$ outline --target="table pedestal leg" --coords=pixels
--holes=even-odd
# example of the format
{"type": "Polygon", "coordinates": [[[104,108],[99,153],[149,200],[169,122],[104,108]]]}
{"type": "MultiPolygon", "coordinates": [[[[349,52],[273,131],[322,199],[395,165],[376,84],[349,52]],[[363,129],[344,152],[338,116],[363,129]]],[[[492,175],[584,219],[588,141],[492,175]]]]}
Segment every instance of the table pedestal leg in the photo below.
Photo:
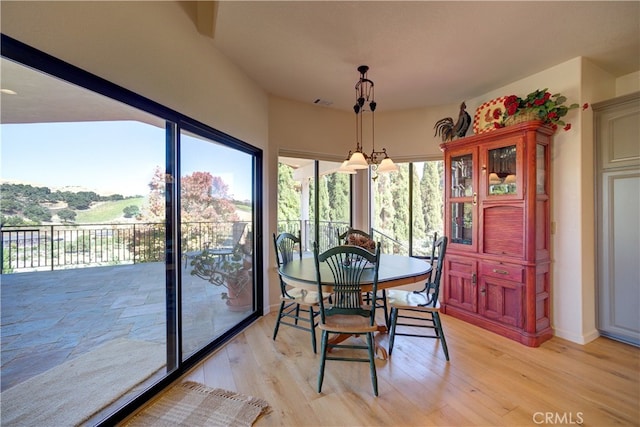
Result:
{"type": "MultiPolygon", "coordinates": [[[[388,331],[386,325],[379,324],[377,328],[377,332],[374,338],[375,349],[375,353],[377,357],[383,360],[388,360],[388,331]]],[[[328,344],[338,344],[344,341],[354,335],[350,334],[339,334],[334,336],[329,340],[328,344]]],[[[329,347],[328,351],[331,352],[333,349],[329,347]]]]}

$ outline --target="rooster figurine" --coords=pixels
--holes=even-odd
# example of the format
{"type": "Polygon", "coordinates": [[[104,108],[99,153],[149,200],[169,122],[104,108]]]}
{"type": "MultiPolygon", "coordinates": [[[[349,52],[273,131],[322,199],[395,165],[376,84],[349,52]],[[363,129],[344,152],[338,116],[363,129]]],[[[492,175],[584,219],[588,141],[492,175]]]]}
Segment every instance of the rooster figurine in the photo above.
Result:
{"type": "Polygon", "coordinates": [[[453,140],[454,136],[459,137],[464,137],[466,134],[471,124],[471,117],[466,111],[466,106],[465,102],[462,102],[457,122],[454,125],[453,119],[449,117],[438,120],[435,125],[436,132],[433,136],[440,135],[443,142],[449,141],[453,140]]]}

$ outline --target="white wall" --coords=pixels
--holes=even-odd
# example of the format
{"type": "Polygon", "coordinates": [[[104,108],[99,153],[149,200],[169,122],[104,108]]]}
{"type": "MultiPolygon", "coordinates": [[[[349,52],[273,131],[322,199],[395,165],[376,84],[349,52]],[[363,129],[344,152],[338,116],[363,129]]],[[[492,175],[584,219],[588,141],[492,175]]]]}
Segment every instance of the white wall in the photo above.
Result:
{"type": "Polygon", "coordinates": [[[640,71],[639,71],[623,76],[616,79],[616,96],[622,96],[631,93],[640,91],[640,71]]]}

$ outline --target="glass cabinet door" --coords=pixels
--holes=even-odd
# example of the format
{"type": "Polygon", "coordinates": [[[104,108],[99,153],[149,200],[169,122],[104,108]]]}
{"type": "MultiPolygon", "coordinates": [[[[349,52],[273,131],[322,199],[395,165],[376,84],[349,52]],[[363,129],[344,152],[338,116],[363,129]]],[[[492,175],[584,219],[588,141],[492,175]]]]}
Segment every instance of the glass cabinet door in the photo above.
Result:
{"type": "Polygon", "coordinates": [[[461,244],[472,245],[473,241],[472,233],[473,231],[473,207],[472,203],[466,202],[455,202],[451,204],[451,218],[449,219],[451,222],[451,242],[461,244]]]}
{"type": "Polygon", "coordinates": [[[516,144],[487,150],[487,169],[489,173],[487,187],[487,195],[509,195],[518,193],[517,166],[517,149],[516,144]]]}
{"type": "Polygon", "coordinates": [[[474,153],[464,153],[459,155],[455,155],[451,157],[450,168],[450,190],[449,216],[446,220],[449,222],[450,238],[451,243],[467,245],[472,246],[473,244],[475,209],[477,203],[476,182],[474,178],[474,153]]]}
{"type": "Polygon", "coordinates": [[[502,198],[515,199],[524,197],[524,174],[523,161],[525,153],[524,141],[522,137],[512,137],[497,140],[480,149],[480,166],[481,170],[479,187],[482,200],[488,200],[502,198]]]}
{"type": "Polygon", "coordinates": [[[451,158],[451,198],[464,197],[471,197],[473,193],[473,158],[472,154],[468,154],[451,158]]]}

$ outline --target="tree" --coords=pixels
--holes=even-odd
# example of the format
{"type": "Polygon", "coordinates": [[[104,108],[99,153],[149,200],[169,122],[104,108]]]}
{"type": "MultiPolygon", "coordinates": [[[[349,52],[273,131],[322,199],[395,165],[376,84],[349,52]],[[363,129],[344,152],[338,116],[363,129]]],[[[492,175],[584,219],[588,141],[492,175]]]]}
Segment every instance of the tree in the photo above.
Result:
{"type": "Polygon", "coordinates": [[[237,221],[239,216],[235,213],[236,209],[229,194],[229,186],[219,177],[213,176],[208,172],[195,172],[191,175],[181,178],[181,213],[183,222],[198,221],[223,222],[230,221],[237,221]]]}
{"type": "Polygon", "coordinates": [[[92,203],[99,200],[101,198],[94,192],[82,191],[75,193],[66,191],[62,193],[64,197],[64,199],[67,203],[69,208],[80,210],[84,210],[89,209],[92,203]]]}
{"type": "Polygon", "coordinates": [[[391,174],[380,174],[372,184],[372,191],[374,199],[374,216],[372,222],[372,226],[382,233],[393,236],[393,223],[395,216],[395,206],[393,202],[393,197],[391,187],[391,174]]]}
{"type": "Polygon", "coordinates": [[[77,213],[71,209],[67,208],[65,208],[58,211],[57,214],[61,221],[66,222],[71,222],[75,221],[77,213]]]}
{"type": "Polygon", "coordinates": [[[278,166],[278,204],[277,202],[278,210],[277,217],[278,221],[292,221],[299,220],[300,216],[300,184],[293,180],[293,168],[283,163],[279,163],[278,166]]]}
{"type": "Polygon", "coordinates": [[[127,218],[131,218],[136,216],[140,214],[140,210],[138,206],[134,205],[129,205],[131,206],[128,206],[123,209],[124,217],[127,218]]]}
{"type": "Polygon", "coordinates": [[[149,184],[149,189],[150,189],[147,206],[143,211],[142,216],[145,221],[152,222],[164,222],[166,215],[165,211],[166,191],[165,174],[161,168],[157,166],[154,171],[152,178],[149,184]]]}
{"type": "Polygon", "coordinates": [[[0,215],[0,225],[4,227],[7,226],[16,226],[27,225],[29,222],[18,216],[8,216],[0,215]]]}
{"type": "Polygon", "coordinates": [[[391,178],[391,199],[394,206],[394,216],[392,221],[394,234],[393,235],[395,239],[408,244],[409,230],[409,206],[408,199],[409,177],[408,170],[410,166],[406,163],[398,164],[399,171],[395,173],[389,174],[391,178]]]}
{"type": "Polygon", "coordinates": [[[7,194],[9,195],[3,193],[0,204],[0,210],[2,214],[9,215],[16,214],[20,211],[22,207],[22,203],[12,194],[7,194]]]}
{"type": "Polygon", "coordinates": [[[427,235],[433,235],[436,231],[442,236],[443,228],[443,191],[441,183],[442,169],[443,168],[442,161],[430,161],[424,162],[422,179],[420,184],[422,192],[422,201],[424,221],[427,235]]]}
{"type": "Polygon", "coordinates": [[[327,186],[330,203],[329,219],[332,221],[349,222],[350,216],[350,201],[349,176],[351,175],[340,173],[334,173],[327,176],[327,186]]]}
{"type": "MultiPolygon", "coordinates": [[[[181,195],[181,219],[183,226],[196,222],[218,223],[239,221],[239,217],[236,213],[236,207],[231,198],[228,185],[219,177],[212,176],[209,172],[195,172],[180,179],[181,195]]],[[[143,261],[160,261],[164,250],[164,232],[166,197],[166,175],[160,167],[156,167],[155,171],[149,186],[150,190],[148,202],[140,215],[141,219],[149,223],[144,227],[136,228],[135,242],[136,248],[146,247],[138,252],[146,257],[143,261]]],[[[196,227],[189,227],[187,230],[183,229],[182,240],[184,245],[192,239],[210,238],[196,227]]]]}
{"type": "Polygon", "coordinates": [[[51,213],[48,209],[36,204],[31,204],[24,209],[23,214],[29,219],[37,223],[42,222],[50,222],[52,217],[51,213]]]}
{"type": "MultiPolygon", "coordinates": [[[[229,186],[219,177],[213,176],[208,172],[195,172],[190,175],[181,178],[181,216],[182,222],[195,222],[199,221],[216,222],[224,222],[237,221],[236,208],[229,194],[229,186]]],[[[147,206],[143,209],[142,216],[147,222],[165,222],[166,187],[165,173],[157,166],[149,186],[150,190],[147,206]]]]}
{"type": "Polygon", "coordinates": [[[319,195],[319,202],[318,217],[317,217],[319,221],[328,221],[330,218],[330,205],[328,188],[327,175],[323,175],[319,177],[319,183],[318,187],[319,195]]]}
{"type": "Polygon", "coordinates": [[[413,168],[413,180],[412,221],[413,229],[412,227],[413,249],[414,253],[418,253],[421,255],[426,255],[427,251],[423,252],[424,249],[430,248],[430,245],[426,238],[425,227],[423,212],[423,200],[421,188],[419,184],[419,178],[417,170],[417,164],[414,163],[413,168]]]}

